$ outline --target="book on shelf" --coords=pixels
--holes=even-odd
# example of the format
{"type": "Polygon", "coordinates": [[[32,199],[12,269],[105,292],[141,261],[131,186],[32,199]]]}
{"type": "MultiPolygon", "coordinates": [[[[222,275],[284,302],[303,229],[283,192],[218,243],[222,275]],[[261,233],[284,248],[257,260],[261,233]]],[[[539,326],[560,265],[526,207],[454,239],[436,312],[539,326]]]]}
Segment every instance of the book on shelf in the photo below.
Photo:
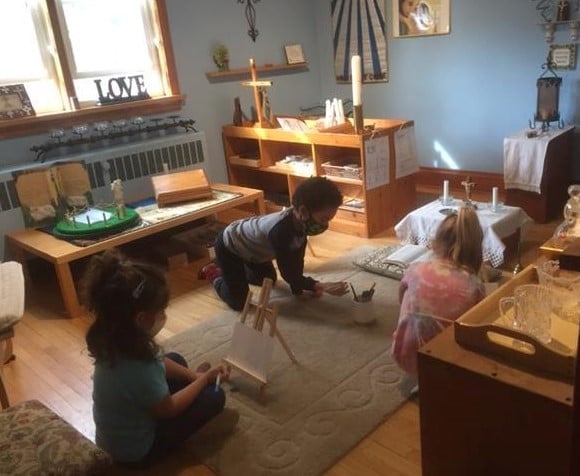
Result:
{"type": "Polygon", "coordinates": [[[70,162],[56,162],[48,166],[31,169],[15,171],[13,175],[16,192],[20,203],[26,228],[44,227],[54,225],[62,219],[69,210],[86,210],[93,205],[93,200],[90,182],[84,161],[72,161],[70,162]]]}

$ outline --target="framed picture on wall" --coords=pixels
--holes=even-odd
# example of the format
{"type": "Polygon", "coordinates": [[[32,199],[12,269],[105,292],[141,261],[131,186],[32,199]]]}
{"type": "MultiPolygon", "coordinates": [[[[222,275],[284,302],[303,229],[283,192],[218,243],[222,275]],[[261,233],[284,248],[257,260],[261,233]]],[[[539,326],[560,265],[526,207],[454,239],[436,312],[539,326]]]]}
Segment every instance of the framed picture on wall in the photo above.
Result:
{"type": "Polygon", "coordinates": [[[550,44],[549,54],[553,64],[552,69],[568,70],[572,70],[576,68],[576,44],[567,44],[563,45],[557,44],[550,44]]]}
{"type": "Polygon", "coordinates": [[[392,0],[393,36],[397,38],[450,34],[450,0],[392,0]]]}
{"type": "Polygon", "coordinates": [[[297,64],[306,63],[302,47],[300,44],[292,44],[290,45],[286,45],[284,46],[287,62],[287,64],[297,64]]]}
{"type": "Polygon", "coordinates": [[[27,93],[23,84],[0,86],[0,120],[14,119],[19,117],[34,116],[35,112],[33,108],[27,93]]]}

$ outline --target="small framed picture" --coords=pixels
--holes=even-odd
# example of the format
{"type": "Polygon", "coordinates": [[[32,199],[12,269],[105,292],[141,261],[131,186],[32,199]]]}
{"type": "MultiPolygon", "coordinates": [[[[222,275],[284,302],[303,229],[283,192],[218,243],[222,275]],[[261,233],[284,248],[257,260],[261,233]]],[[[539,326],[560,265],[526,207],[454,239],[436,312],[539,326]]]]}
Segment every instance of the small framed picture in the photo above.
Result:
{"type": "Polygon", "coordinates": [[[572,70],[576,68],[576,44],[567,44],[563,45],[553,44],[550,46],[549,55],[553,64],[552,66],[554,69],[567,70],[572,70]]]}
{"type": "Polygon", "coordinates": [[[293,44],[291,45],[286,45],[284,46],[287,62],[289,64],[298,64],[306,62],[302,48],[301,44],[293,44]]]}
{"type": "Polygon", "coordinates": [[[27,93],[23,84],[0,86],[0,120],[10,119],[29,116],[34,116],[35,112],[27,93]]]}

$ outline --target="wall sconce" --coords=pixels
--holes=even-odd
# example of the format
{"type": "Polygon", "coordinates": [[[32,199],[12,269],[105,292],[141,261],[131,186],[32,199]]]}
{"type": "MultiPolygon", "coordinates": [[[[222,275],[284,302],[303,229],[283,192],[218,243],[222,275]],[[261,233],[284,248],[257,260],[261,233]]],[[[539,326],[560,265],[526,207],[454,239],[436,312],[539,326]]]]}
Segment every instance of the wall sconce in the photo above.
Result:
{"type": "Polygon", "coordinates": [[[255,9],[254,4],[261,0],[236,0],[241,4],[246,3],[245,11],[245,15],[248,22],[249,27],[248,34],[254,42],[259,34],[259,32],[256,28],[256,13],[255,9]]]}

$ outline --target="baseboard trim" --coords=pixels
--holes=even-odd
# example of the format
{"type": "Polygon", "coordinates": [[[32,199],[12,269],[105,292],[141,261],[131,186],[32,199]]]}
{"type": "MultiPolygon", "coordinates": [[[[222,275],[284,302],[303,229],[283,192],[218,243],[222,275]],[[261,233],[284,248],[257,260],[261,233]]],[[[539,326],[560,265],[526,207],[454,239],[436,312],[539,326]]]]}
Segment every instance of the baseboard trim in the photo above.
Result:
{"type": "Polygon", "coordinates": [[[500,199],[505,198],[504,179],[503,174],[477,171],[459,170],[444,169],[438,168],[421,167],[418,172],[416,178],[416,183],[417,191],[423,193],[438,194],[442,194],[442,184],[444,180],[448,180],[451,193],[458,197],[463,197],[465,192],[461,182],[465,180],[467,176],[471,176],[471,181],[476,184],[473,190],[473,197],[477,200],[483,199],[485,200],[490,199],[492,188],[497,186],[500,199]]]}

